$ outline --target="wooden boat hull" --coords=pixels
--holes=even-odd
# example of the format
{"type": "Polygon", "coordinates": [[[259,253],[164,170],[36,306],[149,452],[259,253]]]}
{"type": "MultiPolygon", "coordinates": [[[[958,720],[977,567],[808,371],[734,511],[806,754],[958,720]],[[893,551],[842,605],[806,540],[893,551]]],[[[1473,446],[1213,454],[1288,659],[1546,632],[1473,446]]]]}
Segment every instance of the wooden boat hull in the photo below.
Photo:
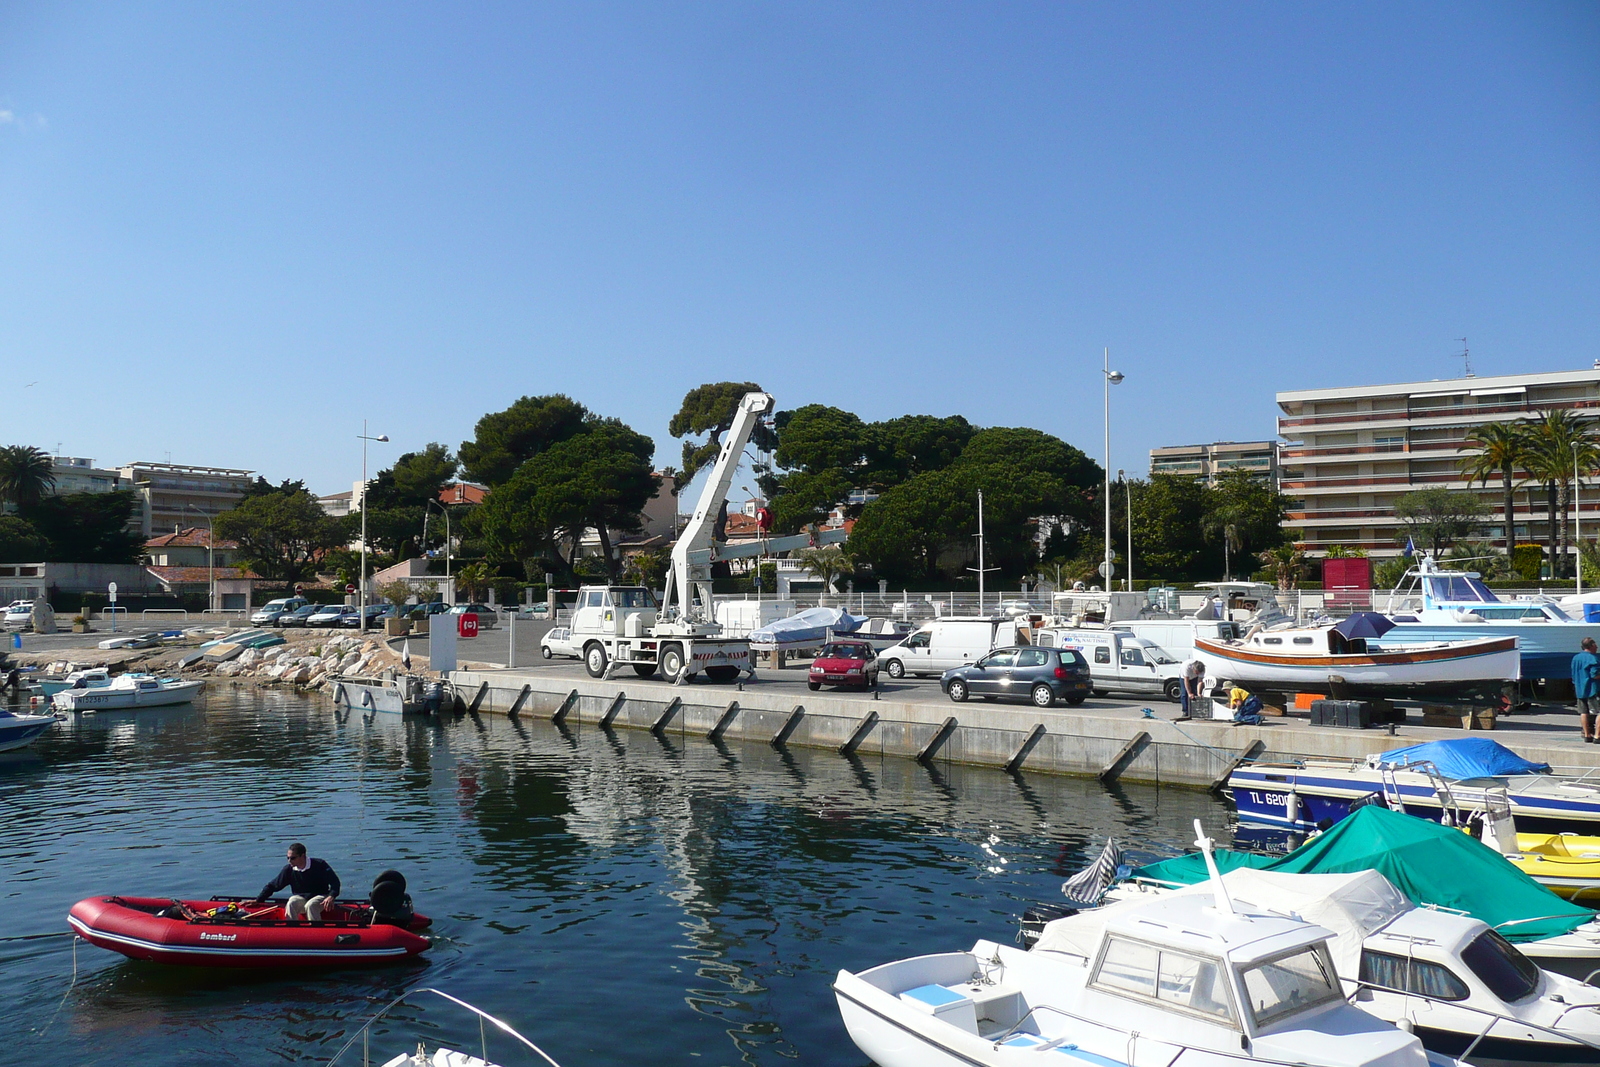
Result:
{"type": "Polygon", "coordinates": [[[365,966],[402,961],[424,951],[430,943],[413,931],[427,927],[429,919],[419,915],[413,917],[409,928],[371,923],[371,909],[363,906],[340,906],[338,919],[318,922],[284,920],[281,905],[242,906],[247,917],[205,914],[226,906],[215,900],[176,902],[169,898],[102,896],[79,901],[72,907],[67,921],[75,933],[91,943],[135,959],[187,966],[260,968],[365,966]],[[203,917],[192,920],[162,915],[177,902],[203,917]]]}
{"type": "Polygon", "coordinates": [[[1448,703],[1498,703],[1504,685],[1521,677],[1516,638],[1503,638],[1371,653],[1296,655],[1196,638],[1195,649],[1211,677],[1234,682],[1248,689],[1287,692],[1327,692],[1338,698],[1402,699],[1448,703]]]}

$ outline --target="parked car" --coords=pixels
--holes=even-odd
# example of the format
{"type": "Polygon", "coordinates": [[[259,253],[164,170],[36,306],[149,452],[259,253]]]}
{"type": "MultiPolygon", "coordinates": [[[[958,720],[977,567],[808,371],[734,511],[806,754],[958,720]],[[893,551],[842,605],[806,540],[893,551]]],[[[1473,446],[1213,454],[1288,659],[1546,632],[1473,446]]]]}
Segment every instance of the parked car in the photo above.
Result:
{"type": "Polygon", "coordinates": [[[1051,627],[1040,630],[1035,636],[1035,644],[1073,649],[1081,653],[1090,664],[1095,695],[1103,695],[1108,692],[1123,692],[1146,696],[1160,695],[1173,702],[1180,700],[1182,663],[1150,640],[1119,630],[1051,627]]]}
{"type": "Polygon", "coordinates": [[[450,611],[450,605],[442,601],[435,601],[427,603],[415,605],[409,608],[406,613],[410,618],[417,619],[425,618],[450,611]]]}
{"type": "Polygon", "coordinates": [[[305,603],[291,611],[284,612],[277,617],[273,624],[279,628],[304,626],[309,617],[326,609],[328,605],[305,603]]]}
{"type": "Polygon", "coordinates": [[[857,687],[868,690],[877,684],[879,668],[876,655],[871,645],[865,642],[839,640],[824,645],[812,662],[808,677],[808,689],[817,690],[824,685],[857,687]]]}
{"type": "Polygon", "coordinates": [[[549,605],[545,602],[539,602],[530,606],[527,613],[532,619],[547,619],[549,616],[549,605]]]}
{"type": "MultiPolygon", "coordinates": [[[[391,603],[367,604],[365,610],[367,628],[381,628],[385,619],[398,617],[396,609],[391,603]]],[[[340,621],[339,626],[350,628],[360,628],[362,609],[350,608],[340,621]]]]}
{"type": "Polygon", "coordinates": [[[256,626],[276,624],[283,615],[290,613],[309,603],[304,597],[293,597],[272,600],[251,615],[249,621],[256,626]]]}
{"type": "Polygon", "coordinates": [[[989,700],[1026,700],[1041,708],[1052,707],[1059,698],[1072,705],[1081,704],[1090,694],[1093,685],[1088,661],[1077,650],[1034,646],[1015,646],[991,651],[971,664],[947,670],[940,679],[941,689],[954,701],[961,702],[973,695],[989,700]]]}
{"type": "Polygon", "coordinates": [[[25,628],[31,624],[31,615],[33,602],[25,600],[16,600],[5,608],[2,625],[8,630],[25,628]]]}
{"type": "Polygon", "coordinates": [[[309,627],[333,627],[342,625],[341,619],[347,612],[353,614],[356,608],[341,604],[322,605],[322,609],[307,616],[303,623],[309,627]]]}
{"type": "Polygon", "coordinates": [[[540,647],[544,659],[551,659],[558,656],[576,659],[581,657],[581,651],[572,641],[570,627],[554,627],[541,638],[540,647]]]}
{"type": "Polygon", "coordinates": [[[495,608],[479,603],[458,604],[451,608],[449,613],[453,615],[474,614],[478,615],[478,624],[480,629],[491,629],[496,627],[498,619],[498,614],[495,608]]]}

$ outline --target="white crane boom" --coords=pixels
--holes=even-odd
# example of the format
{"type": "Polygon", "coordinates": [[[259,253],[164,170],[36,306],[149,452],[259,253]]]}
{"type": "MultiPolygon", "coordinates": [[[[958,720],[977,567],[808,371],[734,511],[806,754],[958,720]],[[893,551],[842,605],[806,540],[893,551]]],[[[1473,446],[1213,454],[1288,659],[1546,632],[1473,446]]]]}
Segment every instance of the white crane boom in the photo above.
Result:
{"type": "Polygon", "coordinates": [[[744,449],[760,419],[771,412],[775,403],[771,394],[752,392],[743,396],[692,517],[675,543],[662,606],[662,615],[682,623],[712,623],[711,562],[715,558],[714,543],[715,525],[744,449]]]}

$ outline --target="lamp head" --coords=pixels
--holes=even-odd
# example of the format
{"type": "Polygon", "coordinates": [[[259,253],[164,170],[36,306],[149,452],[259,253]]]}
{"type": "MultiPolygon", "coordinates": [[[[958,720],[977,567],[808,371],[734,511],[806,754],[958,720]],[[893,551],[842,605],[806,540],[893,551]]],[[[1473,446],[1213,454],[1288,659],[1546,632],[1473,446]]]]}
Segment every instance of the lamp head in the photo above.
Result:
{"type": "Polygon", "coordinates": [[[1107,371],[1106,376],[1110,384],[1120,384],[1124,379],[1124,375],[1118,371],[1107,371]]]}
{"type": "Polygon", "coordinates": [[[375,439],[376,441],[385,443],[389,442],[390,438],[386,435],[378,435],[375,439]]]}

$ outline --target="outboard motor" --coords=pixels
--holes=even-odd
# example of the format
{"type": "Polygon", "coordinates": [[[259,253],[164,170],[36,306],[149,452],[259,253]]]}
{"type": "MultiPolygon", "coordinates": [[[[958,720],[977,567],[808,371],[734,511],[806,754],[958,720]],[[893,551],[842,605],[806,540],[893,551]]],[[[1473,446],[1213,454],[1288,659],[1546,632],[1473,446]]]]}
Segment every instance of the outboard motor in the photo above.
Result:
{"type": "Polygon", "coordinates": [[[414,913],[411,897],[406,891],[406,881],[398,871],[385,870],[375,880],[368,900],[374,910],[374,922],[403,927],[409,926],[414,913]]]}
{"type": "Polygon", "coordinates": [[[442,682],[435,680],[425,686],[423,692],[423,708],[428,713],[436,715],[440,713],[443,702],[444,688],[442,682]]]}

